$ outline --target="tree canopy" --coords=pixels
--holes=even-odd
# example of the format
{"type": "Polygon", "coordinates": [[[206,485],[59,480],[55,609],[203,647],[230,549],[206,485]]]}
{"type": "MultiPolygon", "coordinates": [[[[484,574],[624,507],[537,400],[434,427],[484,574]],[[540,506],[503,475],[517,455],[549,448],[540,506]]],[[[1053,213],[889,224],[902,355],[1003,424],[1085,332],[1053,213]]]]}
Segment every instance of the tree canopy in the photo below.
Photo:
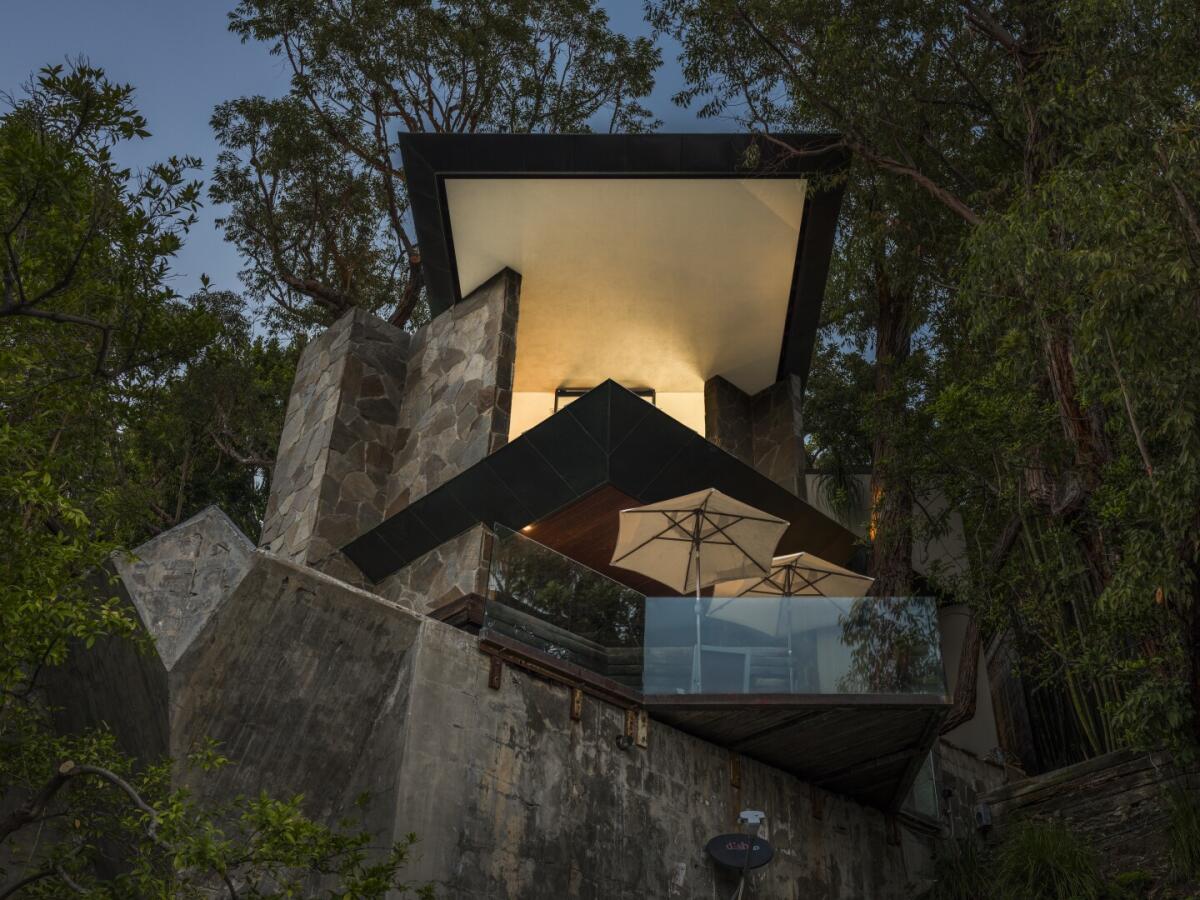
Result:
{"type": "Polygon", "coordinates": [[[1192,348],[1200,336],[1197,77],[1194,57],[1200,14],[1191,3],[830,3],[823,0],[657,0],[647,5],[656,24],[682,41],[687,84],[678,101],[700,101],[705,114],[732,114],[764,135],[794,126],[835,132],[857,160],[831,281],[833,311],[810,387],[819,415],[811,439],[818,458],[839,453],[849,418],[862,417],[868,432],[850,434],[859,461],[871,443],[877,567],[888,533],[936,530],[961,517],[968,566],[942,575],[944,584],[974,607],[991,631],[1015,635],[1024,673],[1034,685],[1065,696],[1068,728],[1083,755],[1131,743],[1187,742],[1200,734],[1200,478],[1194,422],[1200,374],[1192,348]],[[933,494],[946,500],[941,515],[919,502],[933,494]]]}
{"type": "Polygon", "coordinates": [[[381,849],[353,825],[331,828],[306,818],[299,798],[250,797],[213,809],[178,786],[185,769],[197,772],[227,763],[214,748],[204,748],[189,762],[142,764],[120,753],[111,733],[66,734],[57,728],[43,688],[47,671],[105,638],[146,643],[133,612],[118,600],[103,574],[108,558],[215,501],[256,532],[295,350],[252,335],[239,297],[209,289],[184,300],[168,286],[168,266],[193,218],[200,192],[192,159],[171,159],[136,176],[113,161],[121,144],[147,135],[146,124],[132,103],[132,88],[109,81],[98,67],[81,64],[44,69],[0,120],[0,273],[4,291],[0,311],[0,675],[0,846],[4,853],[0,896],[61,897],[68,892],[100,897],[208,897],[215,888],[232,898],[294,896],[316,875],[358,897],[375,897],[406,886],[400,876],[412,839],[381,849]]]}
{"type": "Polygon", "coordinates": [[[294,0],[243,0],[230,15],[231,29],[243,39],[265,42],[291,69],[291,90],[283,98],[243,97],[218,106],[212,124],[224,148],[213,175],[212,199],[231,208],[220,224],[248,262],[242,278],[252,297],[270,302],[270,322],[285,330],[325,324],[355,305],[385,313],[400,326],[423,316],[420,252],[407,215],[408,200],[397,140],[400,133],[575,132],[600,127],[622,132],[647,130],[658,124],[640,102],[651,90],[661,53],[648,38],[631,39],[612,30],[598,0],[373,0],[354,4],[294,0]]]}

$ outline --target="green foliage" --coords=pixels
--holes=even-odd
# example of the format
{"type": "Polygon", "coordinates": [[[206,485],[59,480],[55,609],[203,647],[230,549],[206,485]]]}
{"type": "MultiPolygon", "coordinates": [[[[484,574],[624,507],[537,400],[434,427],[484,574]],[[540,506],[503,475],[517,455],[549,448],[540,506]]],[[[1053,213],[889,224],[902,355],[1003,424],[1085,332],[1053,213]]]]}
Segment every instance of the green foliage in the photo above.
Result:
{"type": "MultiPolygon", "coordinates": [[[[644,624],[645,598],[640,594],[520,534],[501,529],[494,539],[490,588],[501,601],[562,629],[607,647],[638,646],[644,624]]],[[[567,652],[557,648],[550,648],[550,652],[567,652]]]]}
{"type": "Polygon", "coordinates": [[[56,729],[42,688],[47,674],[71,653],[86,653],[100,640],[145,640],[105,574],[108,558],[216,500],[253,533],[261,521],[270,466],[297,349],[256,336],[236,295],[207,289],[185,301],[166,282],[167,267],[194,215],[200,186],[184,178],[196,161],[171,160],[136,177],[112,161],[119,143],[146,135],[146,124],[131,104],[132,88],[110,83],[99,69],[83,64],[44,70],[0,121],[0,524],[0,853],[0,894],[33,897],[210,897],[216,891],[232,897],[302,896],[319,883],[336,896],[371,898],[410,888],[399,878],[413,840],[380,847],[354,823],[331,829],[306,818],[300,798],[250,797],[216,808],[197,799],[226,763],[212,747],[200,748],[187,769],[137,767],[104,731],[65,736],[56,729]]]}
{"type": "Polygon", "coordinates": [[[1060,822],[1027,821],[1007,829],[998,845],[986,846],[973,837],[946,844],[935,860],[933,885],[921,896],[921,900],[1132,900],[1145,896],[1156,880],[1143,872],[1129,872],[1108,879],[1101,874],[1098,855],[1077,835],[1060,822]]]}
{"type": "Polygon", "coordinates": [[[1200,881],[1200,801],[1195,792],[1179,788],[1170,793],[1167,800],[1168,820],[1167,832],[1169,853],[1172,875],[1179,881],[1200,881]]]}
{"type": "Polygon", "coordinates": [[[984,848],[978,840],[973,837],[945,843],[940,849],[934,864],[933,883],[929,890],[921,895],[921,900],[984,900],[991,888],[991,878],[988,870],[989,862],[984,848]]]}
{"type": "Polygon", "coordinates": [[[1200,11],[1188,2],[1068,4],[867,2],[848,5],[823,0],[656,0],[648,4],[655,23],[681,41],[687,86],[677,99],[701,102],[704,114],[735,114],[758,131],[804,128],[833,132],[854,157],[831,275],[823,346],[813,365],[809,446],[819,465],[835,472],[865,458],[871,463],[875,566],[894,584],[908,542],[960,529],[966,538],[966,569],[941,575],[941,588],[970,604],[988,631],[1008,633],[1032,693],[1066,698],[1062,738],[1037,765],[1048,765],[1126,745],[1188,747],[1200,734],[1200,431],[1194,426],[1200,397],[1200,195],[1200,112],[1194,50],[1200,11]]]}
{"type": "Polygon", "coordinates": [[[1004,900],[1100,900],[1106,895],[1104,881],[1099,872],[1097,855],[1090,847],[1060,822],[1041,823],[1027,822],[1019,825],[1005,836],[997,851],[993,873],[996,895],[1004,900]]]}
{"type": "Polygon", "coordinates": [[[639,101],[650,92],[661,54],[647,38],[630,39],[613,31],[598,0],[375,0],[336,7],[316,0],[242,0],[230,16],[230,28],[244,40],[262,41],[285,60],[292,74],[291,93],[274,101],[252,96],[223,103],[215,111],[212,124],[224,148],[214,174],[212,198],[231,207],[220,223],[248,261],[242,280],[255,299],[267,302],[269,324],[289,332],[328,323],[349,308],[391,309],[390,320],[401,325],[422,320],[420,255],[407,216],[408,200],[396,142],[398,133],[580,132],[602,117],[612,131],[643,131],[656,125],[639,101]]]}

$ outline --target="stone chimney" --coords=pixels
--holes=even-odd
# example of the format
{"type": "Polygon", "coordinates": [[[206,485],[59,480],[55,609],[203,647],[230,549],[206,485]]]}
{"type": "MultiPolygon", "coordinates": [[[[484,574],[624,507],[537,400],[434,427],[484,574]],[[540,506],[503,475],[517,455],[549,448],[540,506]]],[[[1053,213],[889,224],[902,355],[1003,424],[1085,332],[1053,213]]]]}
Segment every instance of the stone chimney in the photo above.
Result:
{"type": "Polygon", "coordinates": [[[399,440],[399,416],[403,400],[410,335],[361,309],[351,310],[307,346],[301,355],[287,409],[259,546],[297,563],[313,566],[345,580],[362,583],[362,575],[340,552],[339,547],[382,521],[394,456],[399,440]]]}
{"type": "MultiPolygon", "coordinates": [[[[340,552],[340,548],[502,446],[508,438],[520,275],[505,268],[453,307],[410,335],[359,309],[346,314],[307,347],[300,358],[287,409],[260,545],[266,550],[364,587],[364,575],[340,552]]],[[[445,575],[453,585],[447,588],[431,576],[389,591],[387,584],[372,587],[418,607],[457,589],[459,580],[474,590],[479,575],[445,575]]],[[[464,559],[442,564],[437,571],[478,572],[483,564],[479,534],[463,535],[464,559]]]]}

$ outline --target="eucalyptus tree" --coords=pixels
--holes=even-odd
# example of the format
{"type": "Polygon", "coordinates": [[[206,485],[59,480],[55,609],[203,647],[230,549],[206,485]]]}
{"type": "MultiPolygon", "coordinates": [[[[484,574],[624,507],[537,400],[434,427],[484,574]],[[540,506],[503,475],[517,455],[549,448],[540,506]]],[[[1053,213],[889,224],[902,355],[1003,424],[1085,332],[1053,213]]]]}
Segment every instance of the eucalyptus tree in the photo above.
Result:
{"type": "MultiPolygon", "coordinates": [[[[908,475],[924,474],[963,519],[970,569],[954,584],[989,626],[1014,636],[1027,676],[1064,687],[1086,753],[1133,741],[1155,743],[1200,737],[1200,482],[1194,421],[1200,374],[1193,351],[1198,334],[1197,81],[1194,52],[1200,32],[1200,11],[1191,3],[867,2],[844,4],[823,0],[656,0],[648,5],[656,24],[681,39],[688,85],[679,100],[702,99],[709,114],[739,113],[766,133],[783,122],[831,130],[877,183],[882,178],[915,241],[894,229],[876,238],[902,270],[915,270],[923,314],[907,317],[907,334],[930,343],[922,383],[905,390],[905,403],[922,415],[908,475]]],[[[839,265],[854,263],[849,247],[865,227],[854,202],[839,265]]],[[[876,327],[870,341],[886,346],[886,329],[876,327]]]]}
{"type": "Polygon", "coordinates": [[[245,97],[222,104],[215,111],[212,124],[224,148],[213,176],[212,199],[230,206],[220,224],[249,262],[242,279],[253,296],[268,302],[272,321],[284,329],[327,322],[351,307],[388,311],[392,322],[403,325],[420,313],[422,282],[419,247],[407,216],[408,198],[396,140],[401,132],[575,132],[602,126],[614,131],[645,131],[656,124],[639,100],[649,94],[661,54],[648,38],[631,39],[613,31],[598,0],[366,0],[243,0],[230,15],[230,28],[243,39],[266,42],[291,70],[291,90],[282,98],[245,97]]]}

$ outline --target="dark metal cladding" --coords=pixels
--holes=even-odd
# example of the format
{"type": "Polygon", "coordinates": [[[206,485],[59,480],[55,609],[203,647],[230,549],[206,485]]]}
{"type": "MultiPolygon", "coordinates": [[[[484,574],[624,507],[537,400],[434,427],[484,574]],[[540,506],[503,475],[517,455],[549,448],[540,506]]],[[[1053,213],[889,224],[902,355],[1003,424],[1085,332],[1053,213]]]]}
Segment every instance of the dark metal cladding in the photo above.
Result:
{"type": "Polygon", "coordinates": [[[515,530],[573,504],[601,486],[610,485],[644,504],[712,486],[792,523],[780,547],[794,545],[841,564],[847,560],[855,541],[852,533],[776,483],[610,379],[345,546],[342,551],[374,582],[380,581],[475,524],[502,524],[515,530]]]}

